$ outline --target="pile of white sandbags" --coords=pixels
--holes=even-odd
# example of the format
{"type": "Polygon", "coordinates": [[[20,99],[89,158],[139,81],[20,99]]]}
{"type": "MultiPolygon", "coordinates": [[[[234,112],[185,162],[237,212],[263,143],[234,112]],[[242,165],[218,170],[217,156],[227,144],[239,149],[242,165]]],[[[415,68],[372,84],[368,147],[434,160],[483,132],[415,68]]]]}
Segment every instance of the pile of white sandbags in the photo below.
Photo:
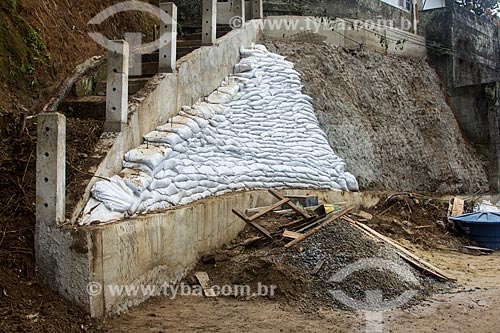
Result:
{"type": "Polygon", "coordinates": [[[294,70],[292,64],[279,55],[268,52],[264,46],[258,45],[250,49],[241,49],[241,61],[235,68],[235,73],[224,81],[221,87],[202,102],[191,107],[183,107],[181,112],[169,122],[144,136],[144,144],[126,153],[122,172],[107,181],[98,182],[92,189],[92,196],[85,209],[80,224],[85,225],[95,222],[108,222],[129,216],[161,210],[172,206],[185,204],[210,196],[245,189],[290,188],[358,190],[357,180],[344,170],[345,164],[332,150],[316,119],[310,97],[301,93],[302,86],[299,73],[294,70]]]}

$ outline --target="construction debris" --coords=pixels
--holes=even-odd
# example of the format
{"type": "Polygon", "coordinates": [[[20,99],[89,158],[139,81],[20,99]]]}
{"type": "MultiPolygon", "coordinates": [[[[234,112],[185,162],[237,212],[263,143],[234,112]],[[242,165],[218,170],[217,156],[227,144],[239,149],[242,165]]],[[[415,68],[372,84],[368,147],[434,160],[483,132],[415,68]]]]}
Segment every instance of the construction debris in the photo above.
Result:
{"type": "MultiPolygon", "coordinates": [[[[270,240],[274,240],[274,235],[283,239],[291,239],[293,240],[285,245],[286,249],[296,244],[301,242],[320,230],[328,224],[353,210],[355,207],[350,207],[338,213],[326,215],[325,205],[318,206],[318,209],[315,209],[314,212],[319,212],[319,215],[311,216],[306,212],[291,202],[291,198],[281,196],[280,194],[273,190],[269,190],[269,193],[279,200],[279,201],[267,207],[264,207],[253,215],[249,217],[240,212],[239,210],[233,209],[233,213],[239,217],[263,236],[270,240]],[[303,218],[281,226],[280,229],[284,229],[283,233],[278,232],[273,234],[264,227],[254,221],[273,211],[274,209],[284,205],[289,206],[293,211],[303,218]]],[[[260,239],[252,240],[252,243],[260,239]]]]}
{"type": "Polygon", "coordinates": [[[359,230],[376,239],[384,242],[391,246],[402,258],[415,266],[423,270],[439,279],[446,281],[456,281],[456,279],[448,275],[442,271],[438,268],[419,257],[405,248],[400,244],[393,240],[379,233],[367,226],[351,218],[347,217],[343,217],[346,221],[350,222],[359,230]]]}
{"type": "Polygon", "coordinates": [[[466,254],[478,256],[485,255],[493,254],[494,250],[486,248],[479,247],[473,246],[465,246],[461,248],[461,252],[465,253],[466,254]]]}
{"type": "Polygon", "coordinates": [[[373,219],[373,215],[364,211],[361,211],[357,213],[354,213],[352,214],[366,220],[371,220],[373,219]]]}
{"type": "Polygon", "coordinates": [[[195,275],[202,288],[204,293],[206,297],[216,297],[216,295],[212,288],[210,284],[210,279],[207,273],[208,272],[203,272],[199,271],[201,272],[195,272],[195,275]]]}
{"type": "Polygon", "coordinates": [[[289,248],[295,245],[311,236],[322,229],[324,227],[331,222],[341,217],[349,212],[355,208],[351,207],[347,209],[338,214],[336,214],[328,218],[322,223],[313,229],[290,242],[285,245],[286,248],[289,248]]]}

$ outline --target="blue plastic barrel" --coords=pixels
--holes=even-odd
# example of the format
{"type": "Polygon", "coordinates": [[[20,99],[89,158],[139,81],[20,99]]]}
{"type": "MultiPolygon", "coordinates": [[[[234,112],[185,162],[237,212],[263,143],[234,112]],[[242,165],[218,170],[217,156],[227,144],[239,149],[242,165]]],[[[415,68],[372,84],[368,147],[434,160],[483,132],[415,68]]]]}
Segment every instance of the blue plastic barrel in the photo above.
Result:
{"type": "Polygon", "coordinates": [[[475,241],[479,246],[495,250],[500,249],[500,213],[483,213],[479,212],[477,213],[471,213],[449,218],[455,222],[456,222],[469,238],[475,241]]]}

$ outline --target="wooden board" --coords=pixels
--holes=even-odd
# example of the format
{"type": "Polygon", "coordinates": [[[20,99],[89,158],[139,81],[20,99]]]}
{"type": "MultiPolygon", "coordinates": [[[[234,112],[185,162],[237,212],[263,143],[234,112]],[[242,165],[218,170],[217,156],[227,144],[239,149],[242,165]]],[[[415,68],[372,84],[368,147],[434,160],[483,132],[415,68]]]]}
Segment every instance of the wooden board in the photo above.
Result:
{"type": "Polygon", "coordinates": [[[449,280],[454,281],[456,280],[445,273],[438,268],[419,257],[405,248],[400,244],[393,240],[381,234],[369,227],[363,224],[348,217],[342,217],[347,221],[352,223],[356,228],[374,238],[382,241],[393,247],[396,252],[404,259],[414,265],[442,280],[449,280]]]}
{"type": "Polygon", "coordinates": [[[374,219],[373,218],[373,215],[364,211],[361,211],[357,213],[353,213],[353,215],[355,215],[363,219],[370,220],[374,219]]]}
{"type": "Polygon", "coordinates": [[[333,221],[343,216],[353,210],[355,208],[352,206],[348,208],[340,212],[341,213],[334,214],[330,217],[324,222],[301,236],[301,237],[297,238],[290,242],[285,245],[285,248],[289,248],[302,241],[306,239],[319,231],[324,227],[333,221]]]}
{"type": "Polygon", "coordinates": [[[319,219],[319,217],[313,216],[312,217],[304,218],[303,218],[299,220],[288,223],[279,227],[281,229],[287,229],[292,230],[299,229],[304,226],[314,222],[318,219],[319,219]]]}
{"type": "Polygon", "coordinates": [[[458,216],[463,214],[464,210],[464,200],[461,199],[457,197],[452,198],[453,202],[452,204],[450,199],[448,213],[448,217],[458,216]]]}
{"type": "Polygon", "coordinates": [[[233,209],[232,208],[233,213],[237,215],[239,217],[249,225],[251,226],[260,233],[267,238],[272,240],[273,238],[271,235],[265,228],[254,222],[249,220],[249,218],[247,217],[242,213],[237,210],[233,209]]]}
{"type": "MultiPolygon", "coordinates": [[[[306,218],[311,216],[307,213],[298,208],[296,205],[291,202],[289,202],[285,204],[287,205],[298,214],[304,216],[302,217],[306,218]]],[[[269,190],[269,193],[279,200],[281,200],[286,199],[274,190],[269,190]]]]}
{"type": "Polygon", "coordinates": [[[311,275],[315,275],[319,273],[320,270],[326,261],[327,260],[323,259],[319,261],[311,272],[311,275]]]}
{"type": "Polygon", "coordinates": [[[292,239],[296,239],[302,236],[303,236],[303,234],[288,230],[285,230],[283,233],[283,237],[286,238],[292,239]]]}
{"type": "Polygon", "coordinates": [[[258,218],[268,213],[278,207],[289,202],[289,199],[287,198],[284,199],[279,201],[272,205],[267,207],[255,214],[248,218],[250,220],[248,221],[253,221],[258,218]]]}
{"type": "Polygon", "coordinates": [[[216,297],[216,295],[212,289],[210,284],[210,280],[208,274],[205,272],[195,272],[195,276],[200,284],[203,290],[206,297],[216,297]]]}

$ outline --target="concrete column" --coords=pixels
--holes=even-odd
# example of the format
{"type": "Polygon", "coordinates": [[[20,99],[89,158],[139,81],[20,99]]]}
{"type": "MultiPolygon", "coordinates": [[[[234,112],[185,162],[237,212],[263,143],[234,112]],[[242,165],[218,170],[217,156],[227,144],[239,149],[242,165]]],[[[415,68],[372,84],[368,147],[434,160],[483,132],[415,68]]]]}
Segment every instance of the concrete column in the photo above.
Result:
{"type": "Polygon", "coordinates": [[[65,221],[66,175],[65,165],[66,153],[66,120],[65,116],[59,113],[54,112],[52,113],[42,113],[38,115],[37,120],[38,125],[37,134],[36,188],[36,220],[37,228],[44,228],[63,223],[65,221]]]}
{"type": "Polygon", "coordinates": [[[114,49],[108,52],[107,75],[106,111],[106,121],[104,130],[107,132],[121,132],[123,125],[127,123],[128,117],[128,88],[129,66],[129,44],[123,40],[113,41],[114,49]]]}
{"type": "Polygon", "coordinates": [[[241,19],[241,23],[244,24],[246,19],[245,6],[245,0],[233,0],[233,6],[232,13],[234,17],[240,17],[241,19]]]}
{"type": "Polygon", "coordinates": [[[202,27],[202,45],[206,46],[210,46],[214,44],[216,40],[217,36],[217,0],[203,0],[203,11],[202,20],[203,18],[202,27]]]}
{"type": "Polygon", "coordinates": [[[264,18],[263,7],[263,1],[261,0],[252,0],[252,13],[251,18],[254,19],[260,19],[264,18]]]}
{"type": "Polygon", "coordinates": [[[135,50],[136,47],[140,47],[142,44],[142,33],[124,33],[125,40],[129,45],[129,53],[130,51],[129,60],[129,76],[142,76],[142,54],[135,50]]]}
{"type": "Polygon", "coordinates": [[[159,73],[173,73],[176,71],[177,31],[177,6],[171,2],[160,1],[160,7],[168,16],[169,22],[160,22],[160,38],[159,61],[159,73]]]}
{"type": "Polygon", "coordinates": [[[498,192],[500,188],[500,108],[499,101],[500,85],[498,82],[486,86],[485,89],[488,102],[488,120],[490,140],[489,145],[489,177],[490,189],[494,192],[498,192]]]}

